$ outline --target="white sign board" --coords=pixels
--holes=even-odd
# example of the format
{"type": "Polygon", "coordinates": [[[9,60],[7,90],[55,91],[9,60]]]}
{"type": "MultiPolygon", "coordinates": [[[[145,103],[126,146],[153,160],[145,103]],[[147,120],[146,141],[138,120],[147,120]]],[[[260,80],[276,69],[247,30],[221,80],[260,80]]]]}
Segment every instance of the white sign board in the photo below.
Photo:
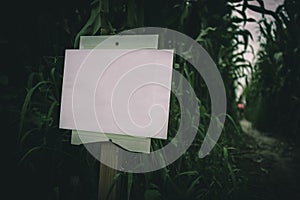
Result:
{"type": "MultiPolygon", "coordinates": [[[[158,49],[158,35],[123,35],[105,36],[81,36],[79,49],[139,49],[144,48],[151,49],[158,49]]],[[[87,143],[102,142],[106,142],[110,140],[114,143],[122,147],[127,150],[135,152],[150,153],[151,138],[136,137],[121,135],[98,133],[100,132],[90,132],[84,131],[72,130],[71,144],[78,145],[87,143]]]]}
{"type": "Polygon", "coordinates": [[[115,134],[164,139],[168,138],[167,137],[168,117],[172,70],[173,54],[173,50],[114,50],[109,49],[105,50],[66,50],[65,65],[62,96],[60,128],[75,130],[115,134]]]}

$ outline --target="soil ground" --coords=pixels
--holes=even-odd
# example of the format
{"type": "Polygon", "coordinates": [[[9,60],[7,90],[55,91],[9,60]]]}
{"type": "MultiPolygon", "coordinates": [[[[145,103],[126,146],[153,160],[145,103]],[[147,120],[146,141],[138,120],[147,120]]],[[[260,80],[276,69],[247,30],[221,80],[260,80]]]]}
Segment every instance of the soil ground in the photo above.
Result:
{"type": "Polygon", "coordinates": [[[240,164],[241,169],[247,173],[248,180],[248,184],[245,189],[244,198],[245,199],[279,200],[300,199],[300,149],[290,142],[288,142],[283,138],[277,138],[269,134],[261,132],[255,129],[249,121],[244,119],[240,121],[242,129],[249,142],[247,144],[246,151],[240,164]]]}

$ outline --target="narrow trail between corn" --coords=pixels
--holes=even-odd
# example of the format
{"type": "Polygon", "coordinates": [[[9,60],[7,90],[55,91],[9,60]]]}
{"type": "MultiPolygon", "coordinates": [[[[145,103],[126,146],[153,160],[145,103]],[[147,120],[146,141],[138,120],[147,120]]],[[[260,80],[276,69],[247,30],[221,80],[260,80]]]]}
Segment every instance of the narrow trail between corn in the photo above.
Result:
{"type": "Polygon", "coordinates": [[[249,193],[249,199],[258,199],[269,200],[267,199],[277,200],[300,199],[300,149],[283,138],[277,138],[269,134],[261,132],[255,129],[249,121],[244,119],[239,122],[245,135],[249,138],[247,146],[249,153],[245,154],[247,161],[244,165],[244,170],[248,170],[249,180],[249,184],[248,188],[250,188],[249,193]]]}

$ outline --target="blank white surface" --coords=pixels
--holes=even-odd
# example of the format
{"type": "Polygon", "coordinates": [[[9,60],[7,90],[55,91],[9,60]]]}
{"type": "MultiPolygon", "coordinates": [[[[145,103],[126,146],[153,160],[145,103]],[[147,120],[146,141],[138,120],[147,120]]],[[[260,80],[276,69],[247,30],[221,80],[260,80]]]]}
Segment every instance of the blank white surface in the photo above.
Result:
{"type": "Polygon", "coordinates": [[[165,139],[167,136],[167,130],[171,81],[173,53],[174,52],[170,50],[72,50],[66,50],[65,66],[60,124],[61,128],[117,134],[145,137],[149,137],[165,139]],[[128,103],[128,92],[136,87],[140,87],[143,81],[157,83],[153,85],[146,85],[133,94],[134,98],[128,103]],[[130,107],[130,116],[134,119],[134,123],[128,126],[129,121],[127,113],[117,111],[126,108],[130,107]],[[162,114],[161,109],[154,108],[150,114],[154,114],[152,120],[148,114],[150,107],[157,104],[166,111],[162,114]],[[119,80],[125,82],[117,85],[118,92],[112,93],[119,80]],[[115,117],[111,106],[113,103],[117,113],[115,117]],[[170,89],[159,86],[160,84],[170,89]],[[133,126],[135,122],[138,126],[133,126]],[[118,56],[120,58],[115,60],[118,56]]]}

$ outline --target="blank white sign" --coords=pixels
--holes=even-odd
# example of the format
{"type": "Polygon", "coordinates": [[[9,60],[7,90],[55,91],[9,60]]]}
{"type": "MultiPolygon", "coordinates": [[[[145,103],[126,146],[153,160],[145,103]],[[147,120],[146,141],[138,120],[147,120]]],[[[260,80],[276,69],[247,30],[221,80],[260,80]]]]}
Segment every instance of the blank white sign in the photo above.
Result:
{"type": "Polygon", "coordinates": [[[173,50],[67,50],[65,58],[65,67],[63,85],[61,111],[60,124],[60,128],[87,131],[127,135],[141,137],[148,137],[166,139],[167,133],[172,69],[173,55],[173,50]]]}

